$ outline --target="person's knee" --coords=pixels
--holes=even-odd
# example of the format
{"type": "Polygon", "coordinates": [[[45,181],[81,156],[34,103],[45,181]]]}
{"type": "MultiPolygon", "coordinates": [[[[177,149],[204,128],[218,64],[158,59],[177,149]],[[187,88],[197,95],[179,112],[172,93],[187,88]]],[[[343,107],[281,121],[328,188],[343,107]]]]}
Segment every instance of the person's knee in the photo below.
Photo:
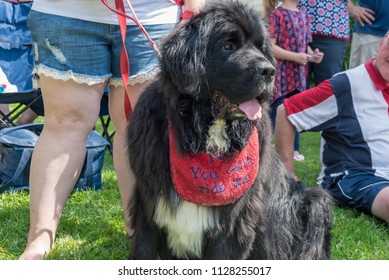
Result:
{"type": "Polygon", "coordinates": [[[384,220],[388,223],[389,223],[389,186],[388,186],[379,192],[374,200],[371,211],[372,211],[372,214],[384,220]]]}
{"type": "Polygon", "coordinates": [[[99,115],[88,112],[87,108],[85,111],[79,110],[62,108],[61,110],[54,110],[50,113],[45,116],[45,129],[51,131],[59,136],[63,134],[79,134],[79,133],[87,135],[91,131],[95,125],[96,121],[99,115]]]}
{"type": "Polygon", "coordinates": [[[40,78],[41,82],[43,100],[44,104],[45,122],[45,128],[58,133],[65,132],[75,134],[81,132],[89,132],[95,125],[99,114],[102,95],[105,87],[104,83],[94,85],[90,86],[85,84],[79,84],[71,80],[65,82],[51,78],[42,75],[40,78]]]}

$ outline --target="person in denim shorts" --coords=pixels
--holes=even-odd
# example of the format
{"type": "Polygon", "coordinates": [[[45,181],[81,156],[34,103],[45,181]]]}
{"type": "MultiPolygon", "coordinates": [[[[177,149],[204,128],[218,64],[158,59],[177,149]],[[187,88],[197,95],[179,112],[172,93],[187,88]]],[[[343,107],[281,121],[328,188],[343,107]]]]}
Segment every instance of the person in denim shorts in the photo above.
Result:
{"type": "Polygon", "coordinates": [[[316,87],[285,100],[278,110],[275,130],[276,148],[291,175],[297,179],[294,173],[293,158],[293,146],[292,142],[296,130],[321,132],[322,140],[321,150],[322,172],[319,177],[319,184],[331,193],[339,205],[355,208],[359,211],[373,215],[389,223],[389,159],[388,155],[389,145],[389,30],[379,45],[376,57],[364,64],[338,74],[316,87]]]}
{"type": "MultiPolygon", "coordinates": [[[[27,21],[33,38],[36,87],[41,87],[45,111],[45,126],[34,150],[31,166],[30,187],[30,225],[27,246],[20,259],[42,259],[53,246],[56,230],[64,207],[82,168],[86,146],[86,138],[95,125],[100,109],[100,102],[105,88],[109,87],[109,111],[116,132],[113,147],[113,158],[123,205],[126,212],[131,190],[133,179],[125,150],[125,134],[127,123],[124,107],[124,89],[120,70],[121,38],[117,15],[108,9],[100,0],[35,0],[27,21]]],[[[134,107],[143,88],[157,75],[158,60],[153,48],[145,36],[131,20],[127,20],[126,47],[129,59],[130,68],[128,92],[132,107],[134,107]]],[[[182,1],[158,0],[132,0],[131,3],[138,19],[152,39],[158,44],[158,40],[172,29],[180,17],[182,1]]],[[[197,13],[204,4],[204,0],[185,0],[185,14],[197,13]]],[[[128,222],[129,214],[125,213],[127,235],[132,236],[132,229],[128,222]]],[[[108,4],[115,8],[115,1],[109,0],[108,4]]],[[[133,16],[126,4],[126,14],[133,16]]]]}

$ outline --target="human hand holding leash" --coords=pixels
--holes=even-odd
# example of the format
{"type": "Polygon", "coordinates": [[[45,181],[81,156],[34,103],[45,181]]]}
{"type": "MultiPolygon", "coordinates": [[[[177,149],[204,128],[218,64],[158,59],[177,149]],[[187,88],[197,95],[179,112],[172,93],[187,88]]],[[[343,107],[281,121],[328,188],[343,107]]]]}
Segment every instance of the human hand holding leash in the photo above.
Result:
{"type": "Polygon", "coordinates": [[[184,1],[184,0],[182,1],[185,6],[185,10],[181,16],[180,19],[182,20],[186,20],[190,19],[193,15],[197,15],[200,11],[200,9],[204,7],[205,3],[205,0],[188,0],[184,1]]]}

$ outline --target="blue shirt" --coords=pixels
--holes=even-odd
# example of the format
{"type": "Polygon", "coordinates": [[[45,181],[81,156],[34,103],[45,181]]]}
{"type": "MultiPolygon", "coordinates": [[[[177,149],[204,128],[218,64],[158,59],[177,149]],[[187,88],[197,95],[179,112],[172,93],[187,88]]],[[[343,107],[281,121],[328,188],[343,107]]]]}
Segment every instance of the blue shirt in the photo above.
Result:
{"type": "Polygon", "coordinates": [[[368,8],[375,11],[374,18],[375,16],[375,21],[370,25],[366,24],[362,27],[356,20],[353,31],[355,32],[369,34],[379,36],[384,36],[389,29],[389,0],[359,0],[359,5],[362,7],[368,8]]]}

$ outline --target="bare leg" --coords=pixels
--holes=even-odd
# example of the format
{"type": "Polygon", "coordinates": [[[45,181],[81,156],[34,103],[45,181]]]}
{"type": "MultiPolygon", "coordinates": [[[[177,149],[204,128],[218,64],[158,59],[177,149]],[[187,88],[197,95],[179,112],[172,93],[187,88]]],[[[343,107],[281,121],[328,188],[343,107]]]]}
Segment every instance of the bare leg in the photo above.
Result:
{"type": "Polygon", "coordinates": [[[380,191],[376,197],[372,205],[372,209],[371,210],[373,215],[378,217],[389,223],[389,186],[380,191]]]}
{"type": "Polygon", "coordinates": [[[31,123],[39,116],[30,108],[28,108],[19,118],[16,123],[16,125],[22,125],[31,123]]]}
{"type": "MultiPolygon", "coordinates": [[[[7,104],[0,104],[0,111],[5,115],[7,115],[9,112],[9,105],[7,104]]],[[[0,124],[2,124],[1,119],[2,121],[2,116],[0,113],[0,124]]]]}
{"type": "MultiPolygon", "coordinates": [[[[134,181],[134,176],[128,162],[128,158],[126,150],[126,129],[128,123],[124,111],[124,91],[123,87],[116,87],[111,86],[109,89],[109,109],[111,118],[115,128],[115,134],[113,146],[113,159],[123,206],[124,212],[124,218],[126,226],[126,231],[128,236],[132,236],[134,230],[130,227],[129,220],[128,204],[132,194],[134,181]]],[[[132,107],[134,107],[144,87],[144,84],[137,84],[133,86],[129,86],[128,91],[131,97],[131,101],[132,107]]]]}
{"type": "Polygon", "coordinates": [[[45,110],[45,126],[34,150],[31,166],[30,185],[30,227],[27,246],[20,259],[42,259],[47,252],[52,248],[59,220],[67,200],[80,173],[85,155],[85,148],[86,138],[97,119],[100,107],[100,101],[104,88],[103,84],[92,86],[82,85],[69,81],[56,80],[42,76],[41,81],[45,110]]]}

